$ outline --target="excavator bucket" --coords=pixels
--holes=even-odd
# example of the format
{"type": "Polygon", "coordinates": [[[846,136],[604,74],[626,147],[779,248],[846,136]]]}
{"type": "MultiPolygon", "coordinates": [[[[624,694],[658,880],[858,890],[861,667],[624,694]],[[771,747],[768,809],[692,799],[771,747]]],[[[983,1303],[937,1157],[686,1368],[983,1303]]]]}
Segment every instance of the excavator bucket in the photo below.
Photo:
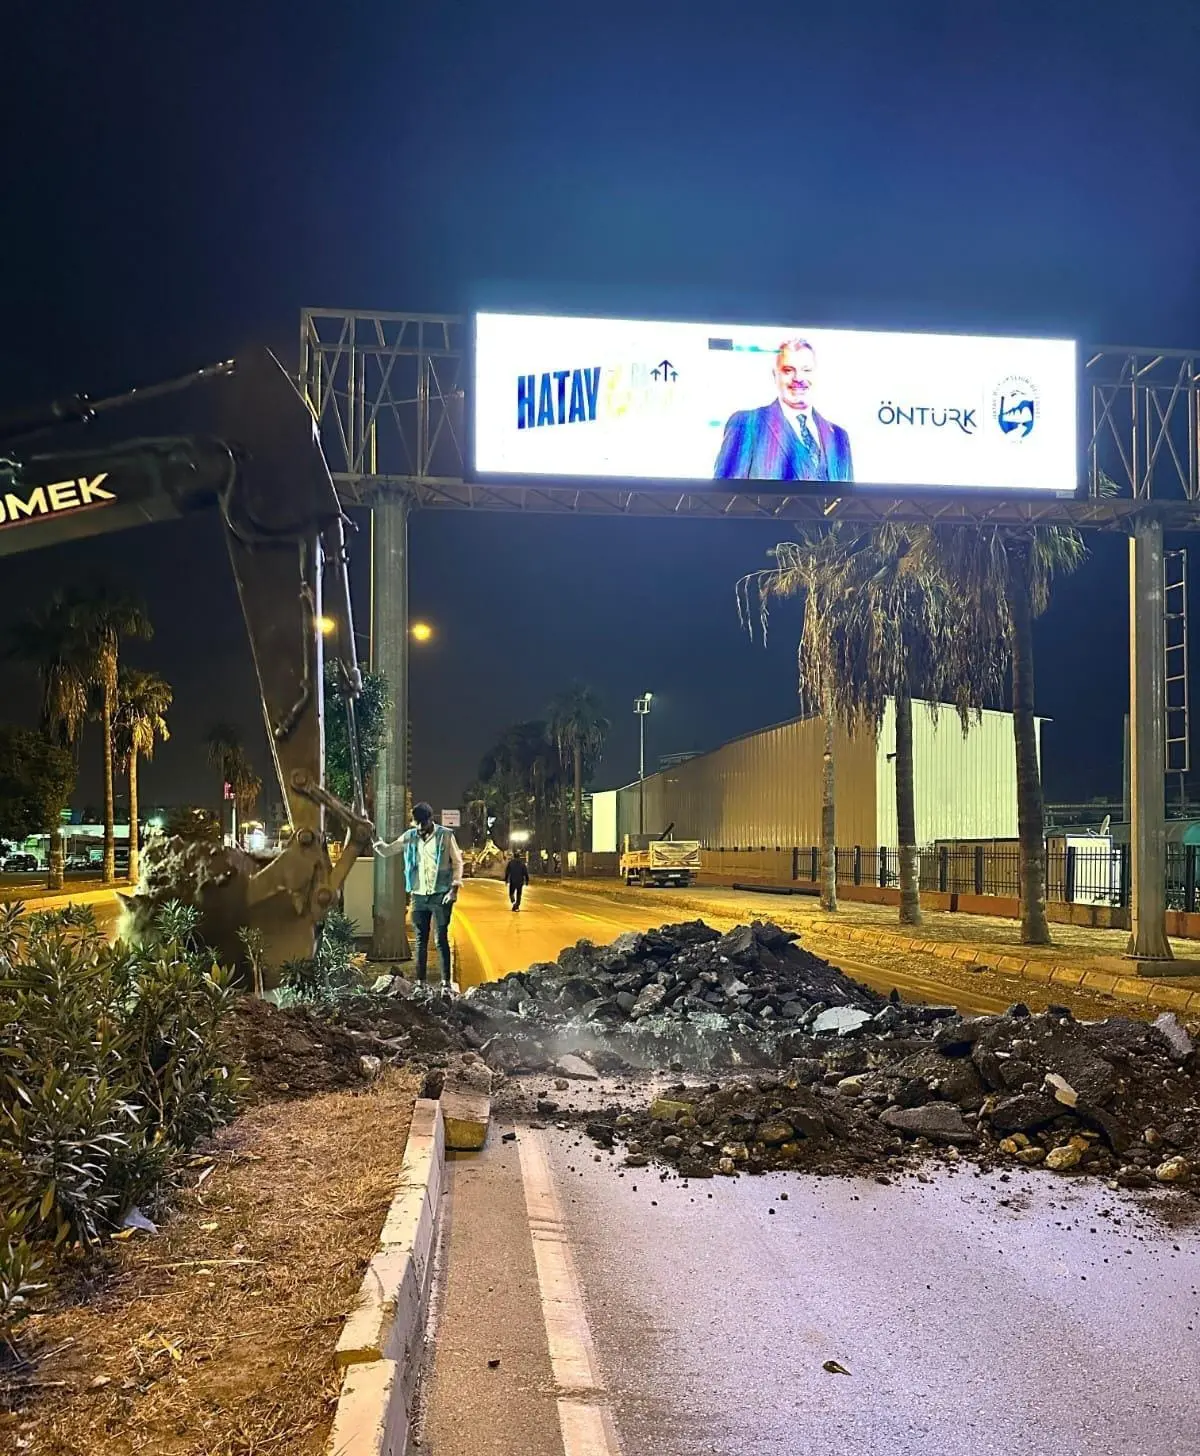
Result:
{"type": "Polygon", "coordinates": [[[134,945],[150,937],[158,912],[171,902],[190,906],[198,912],[197,936],[223,964],[235,969],[241,982],[253,990],[257,979],[264,990],[276,989],[289,962],[309,959],[314,955],[319,926],[310,914],[300,913],[291,895],[282,889],[258,898],[255,891],[277,862],[233,847],[172,837],[151,840],[143,851],[141,879],[134,893],[122,894],[123,910],[117,934],[134,945]]]}

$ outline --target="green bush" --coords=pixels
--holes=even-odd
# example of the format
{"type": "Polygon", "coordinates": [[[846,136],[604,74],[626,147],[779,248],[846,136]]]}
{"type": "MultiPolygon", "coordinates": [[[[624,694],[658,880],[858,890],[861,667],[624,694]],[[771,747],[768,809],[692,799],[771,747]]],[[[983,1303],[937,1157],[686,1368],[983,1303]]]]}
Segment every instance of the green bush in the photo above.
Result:
{"type": "Polygon", "coordinates": [[[354,953],[355,923],[341,912],[336,910],[329,913],[322,929],[314,958],[290,961],[282,967],[282,984],[297,1000],[329,1005],[353,995],[360,989],[351,962],[354,953]]]}
{"type": "Polygon", "coordinates": [[[7,1343],[16,1323],[27,1313],[30,1298],[46,1286],[37,1280],[44,1267],[44,1260],[30,1245],[26,1236],[29,1218],[15,1210],[8,1210],[0,1224],[0,1338],[7,1343]]]}
{"type": "Polygon", "coordinates": [[[0,909],[0,1205],[6,1220],[0,1227],[0,1338],[7,1338],[12,1322],[23,1310],[44,1249],[78,1245],[88,1251],[135,1205],[154,1208],[176,1152],[187,1149],[232,1114],[240,1083],[224,1052],[219,1029],[234,1000],[231,977],[193,944],[195,913],[172,905],[160,913],[154,936],[137,948],[106,943],[89,910],[74,908],[34,915],[0,909]]]}

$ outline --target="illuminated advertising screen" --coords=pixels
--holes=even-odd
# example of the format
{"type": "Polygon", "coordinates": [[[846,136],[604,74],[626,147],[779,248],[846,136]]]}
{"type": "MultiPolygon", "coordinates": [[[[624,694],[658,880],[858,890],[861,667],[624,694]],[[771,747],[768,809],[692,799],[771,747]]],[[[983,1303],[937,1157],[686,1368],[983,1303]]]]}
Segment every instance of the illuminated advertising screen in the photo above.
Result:
{"type": "Polygon", "coordinates": [[[837,492],[849,487],[968,490],[1068,495],[1077,490],[1076,345],[1060,340],[837,330],[789,325],[759,327],[479,313],[474,322],[474,464],[477,475],[707,483],[714,489],[784,488],[788,481],[837,492]]]}

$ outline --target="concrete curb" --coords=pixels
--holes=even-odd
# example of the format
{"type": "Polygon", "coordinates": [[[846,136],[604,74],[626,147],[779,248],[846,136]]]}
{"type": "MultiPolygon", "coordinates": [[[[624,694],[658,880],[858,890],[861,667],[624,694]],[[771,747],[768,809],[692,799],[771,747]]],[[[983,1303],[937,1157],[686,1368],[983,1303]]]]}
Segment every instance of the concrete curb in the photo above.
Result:
{"type": "Polygon", "coordinates": [[[50,893],[34,898],[11,896],[0,901],[0,906],[19,903],[26,912],[35,912],[64,908],[70,905],[94,905],[112,899],[118,891],[131,891],[133,887],[129,882],[117,882],[103,888],[77,892],[67,891],[50,893]]]}
{"type": "MultiPolygon", "coordinates": [[[[1026,980],[1045,985],[1056,984],[1200,1017],[1200,991],[1168,982],[1140,977],[1135,973],[1124,977],[1083,963],[1056,962],[1022,955],[1018,947],[1013,951],[992,950],[970,943],[923,939],[868,927],[832,924],[799,914],[793,917],[818,937],[881,950],[924,953],[967,964],[1017,980],[1026,980]]],[[[578,883],[572,889],[625,906],[629,901],[611,893],[607,888],[592,888],[578,883]]],[[[692,901],[680,898],[680,908],[705,913],[702,900],[692,901]]]]}
{"type": "Polygon", "coordinates": [[[1042,984],[1055,984],[1196,1015],[1200,1015],[1200,992],[1166,982],[1142,978],[1136,975],[1122,976],[1095,969],[1087,969],[1085,964],[1056,962],[1009,953],[992,952],[978,946],[929,941],[862,927],[830,927],[812,924],[813,931],[834,940],[840,939],[874,948],[924,953],[971,964],[979,970],[989,970],[1013,979],[1023,979],[1042,984]]]}
{"type": "Polygon", "coordinates": [[[431,1099],[416,1100],[396,1196],[392,1201],[381,1233],[379,1247],[364,1276],[355,1306],[346,1320],[336,1348],[336,1363],[346,1369],[325,1456],[404,1456],[428,1311],[445,1164],[445,1132],[441,1104],[431,1099]]]}

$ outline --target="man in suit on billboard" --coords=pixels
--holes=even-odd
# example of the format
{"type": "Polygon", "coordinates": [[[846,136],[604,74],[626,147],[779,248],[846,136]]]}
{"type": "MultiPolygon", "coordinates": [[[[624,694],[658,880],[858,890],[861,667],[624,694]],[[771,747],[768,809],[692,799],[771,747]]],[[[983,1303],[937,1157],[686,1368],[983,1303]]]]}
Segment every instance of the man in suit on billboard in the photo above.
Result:
{"type": "Polygon", "coordinates": [[[777,400],[760,408],[735,412],[727,421],[714,472],[714,479],[739,479],[850,482],[854,481],[849,438],[845,430],[827,420],[812,407],[810,395],[815,382],[816,358],[812,345],[803,338],[785,339],[777,352],[774,369],[777,400]]]}

